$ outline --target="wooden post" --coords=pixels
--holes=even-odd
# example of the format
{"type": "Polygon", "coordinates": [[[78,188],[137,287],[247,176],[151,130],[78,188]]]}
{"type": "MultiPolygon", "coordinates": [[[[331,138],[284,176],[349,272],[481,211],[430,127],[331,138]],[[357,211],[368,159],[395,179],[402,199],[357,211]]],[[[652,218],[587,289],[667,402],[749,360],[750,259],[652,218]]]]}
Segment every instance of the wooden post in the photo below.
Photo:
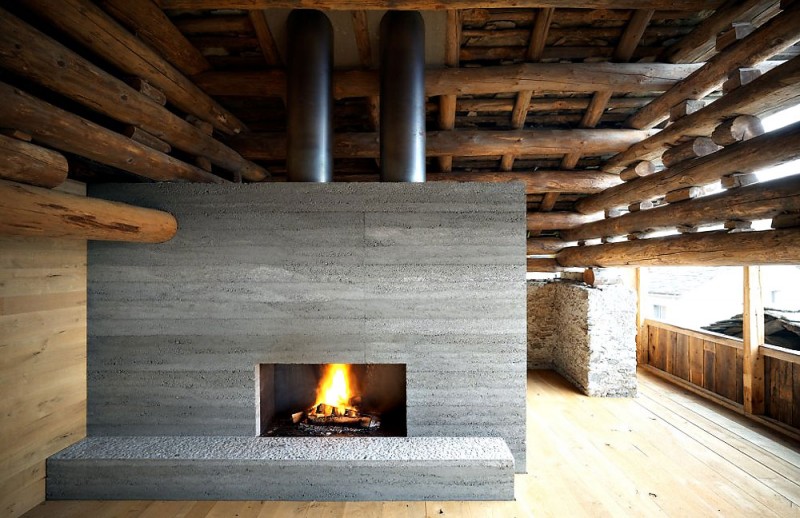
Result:
{"type": "Polygon", "coordinates": [[[761,346],[765,344],[764,312],[761,268],[757,266],[747,266],[743,267],[744,277],[743,339],[744,343],[743,358],[743,381],[744,411],[748,414],[763,414],[765,409],[765,381],[764,360],[761,354],[761,346]]]}
{"type": "Polygon", "coordinates": [[[0,220],[0,236],[27,236],[156,243],[170,240],[177,232],[177,222],[171,214],[162,211],[134,206],[123,203],[83,197],[47,189],[0,180],[0,212],[3,216],[0,220]]]}
{"type": "Polygon", "coordinates": [[[643,326],[643,299],[645,292],[643,284],[643,273],[640,267],[636,267],[635,272],[636,312],[636,328],[637,332],[636,337],[636,356],[638,364],[643,365],[648,364],[648,345],[646,342],[646,337],[643,326]]]}

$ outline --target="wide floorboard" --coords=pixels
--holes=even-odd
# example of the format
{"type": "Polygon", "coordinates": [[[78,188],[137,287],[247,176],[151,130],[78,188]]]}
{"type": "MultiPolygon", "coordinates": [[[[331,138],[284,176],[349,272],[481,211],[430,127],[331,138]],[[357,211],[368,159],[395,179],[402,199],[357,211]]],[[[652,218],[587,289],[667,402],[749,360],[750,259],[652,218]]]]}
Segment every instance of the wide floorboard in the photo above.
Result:
{"type": "Polygon", "coordinates": [[[515,502],[248,502],[226,501],[173,502],[165,501],[47,501],[24,515],[30,517],[171,517],[194,518],[227,517],[254,518],[285,517],[399,517],[403,518],[569,516],[721,516],[800,517],[800,444],[644,372],[640,372],[640,397],[633,399],[604,399],[583,397],[555,372],[535,371],[528,376],[528,475],[517,475],[515,502]]]}

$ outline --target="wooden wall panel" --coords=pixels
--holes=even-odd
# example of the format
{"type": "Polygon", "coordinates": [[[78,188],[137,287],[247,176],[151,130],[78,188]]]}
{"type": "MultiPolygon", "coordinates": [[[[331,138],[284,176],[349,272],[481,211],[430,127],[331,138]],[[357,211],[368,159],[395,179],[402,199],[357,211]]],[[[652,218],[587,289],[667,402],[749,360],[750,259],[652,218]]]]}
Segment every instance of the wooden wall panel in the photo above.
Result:
{"type": "MultiPolygon", "coordinates": [[[[47,457],[85,436],[86,424],[86,241],[37,238],[0,238],[0,396],[0,516],[19,516],[45,499],[45,461],[47,457]]],[[[84,193],[82,185],[72,184],[63,189],[73,193],[84,193]]]]}

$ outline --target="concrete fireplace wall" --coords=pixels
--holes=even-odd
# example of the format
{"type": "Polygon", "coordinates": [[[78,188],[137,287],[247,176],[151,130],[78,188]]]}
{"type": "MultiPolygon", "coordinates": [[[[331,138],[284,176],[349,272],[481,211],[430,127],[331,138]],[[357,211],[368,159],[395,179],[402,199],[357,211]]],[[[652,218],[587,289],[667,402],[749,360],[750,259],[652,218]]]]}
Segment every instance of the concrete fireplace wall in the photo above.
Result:
{"type": "Polygon", "coordinates": [[[589,396],[635,396],[637,392],[635,342],[635,294],[625,286],[617,284],[593,288],[582,283],[563,281],[550,282],[528,281],[528,364],[530,368],[554,368],[589,396]]]}
{"type": "Polygon", "coordinates": [[[525,471],[525,198],[522,184],[436,184],[262,184],[214,186],[181,184],[94,185],[90,195],[171,211],[179,221],[179,233],[170,243],[152,245],[92,242],[89,251],[89,334],[88,426],[90,435],[254,435],[256,426],[254,367],[260,363],[403,363],[407,365],[408,436],[501,436],[515,455],[517,471],[525,471]]]}

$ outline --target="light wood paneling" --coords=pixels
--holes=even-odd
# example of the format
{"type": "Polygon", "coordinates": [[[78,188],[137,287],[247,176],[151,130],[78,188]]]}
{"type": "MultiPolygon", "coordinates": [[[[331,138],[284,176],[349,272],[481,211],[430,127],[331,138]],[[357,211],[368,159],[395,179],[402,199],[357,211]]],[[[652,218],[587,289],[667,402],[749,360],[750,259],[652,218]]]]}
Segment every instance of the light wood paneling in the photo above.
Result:
{"type": "Polygon", "coordinates": [[[28,517],[79,516],[198,517],[342,517],[348,516],[394,518],[483,517],[512,518],[578,516],[795,516],[800,502],[800,447],[750,420],[643,372],[639,372],[640,398],[592,398],[581,395],[559,375],[548,371],[533,371],[528,376],[527,406],[530,459],[528,474],[516,476],[516,501],[498,502],[282,502],[48,501],[32,510],[28,517]]]}
{"type": "MultiPolygon", "coordinates": [[[[0,445],[0,517],[19,516],[45,499],[45,461],[47,457],[85,436],[86,418],[86,241],[39,238],[0,238],[0,445]]],[[[68,182],[62,190],[75,194],[84,194],[83,185],[68,182]]]]}

